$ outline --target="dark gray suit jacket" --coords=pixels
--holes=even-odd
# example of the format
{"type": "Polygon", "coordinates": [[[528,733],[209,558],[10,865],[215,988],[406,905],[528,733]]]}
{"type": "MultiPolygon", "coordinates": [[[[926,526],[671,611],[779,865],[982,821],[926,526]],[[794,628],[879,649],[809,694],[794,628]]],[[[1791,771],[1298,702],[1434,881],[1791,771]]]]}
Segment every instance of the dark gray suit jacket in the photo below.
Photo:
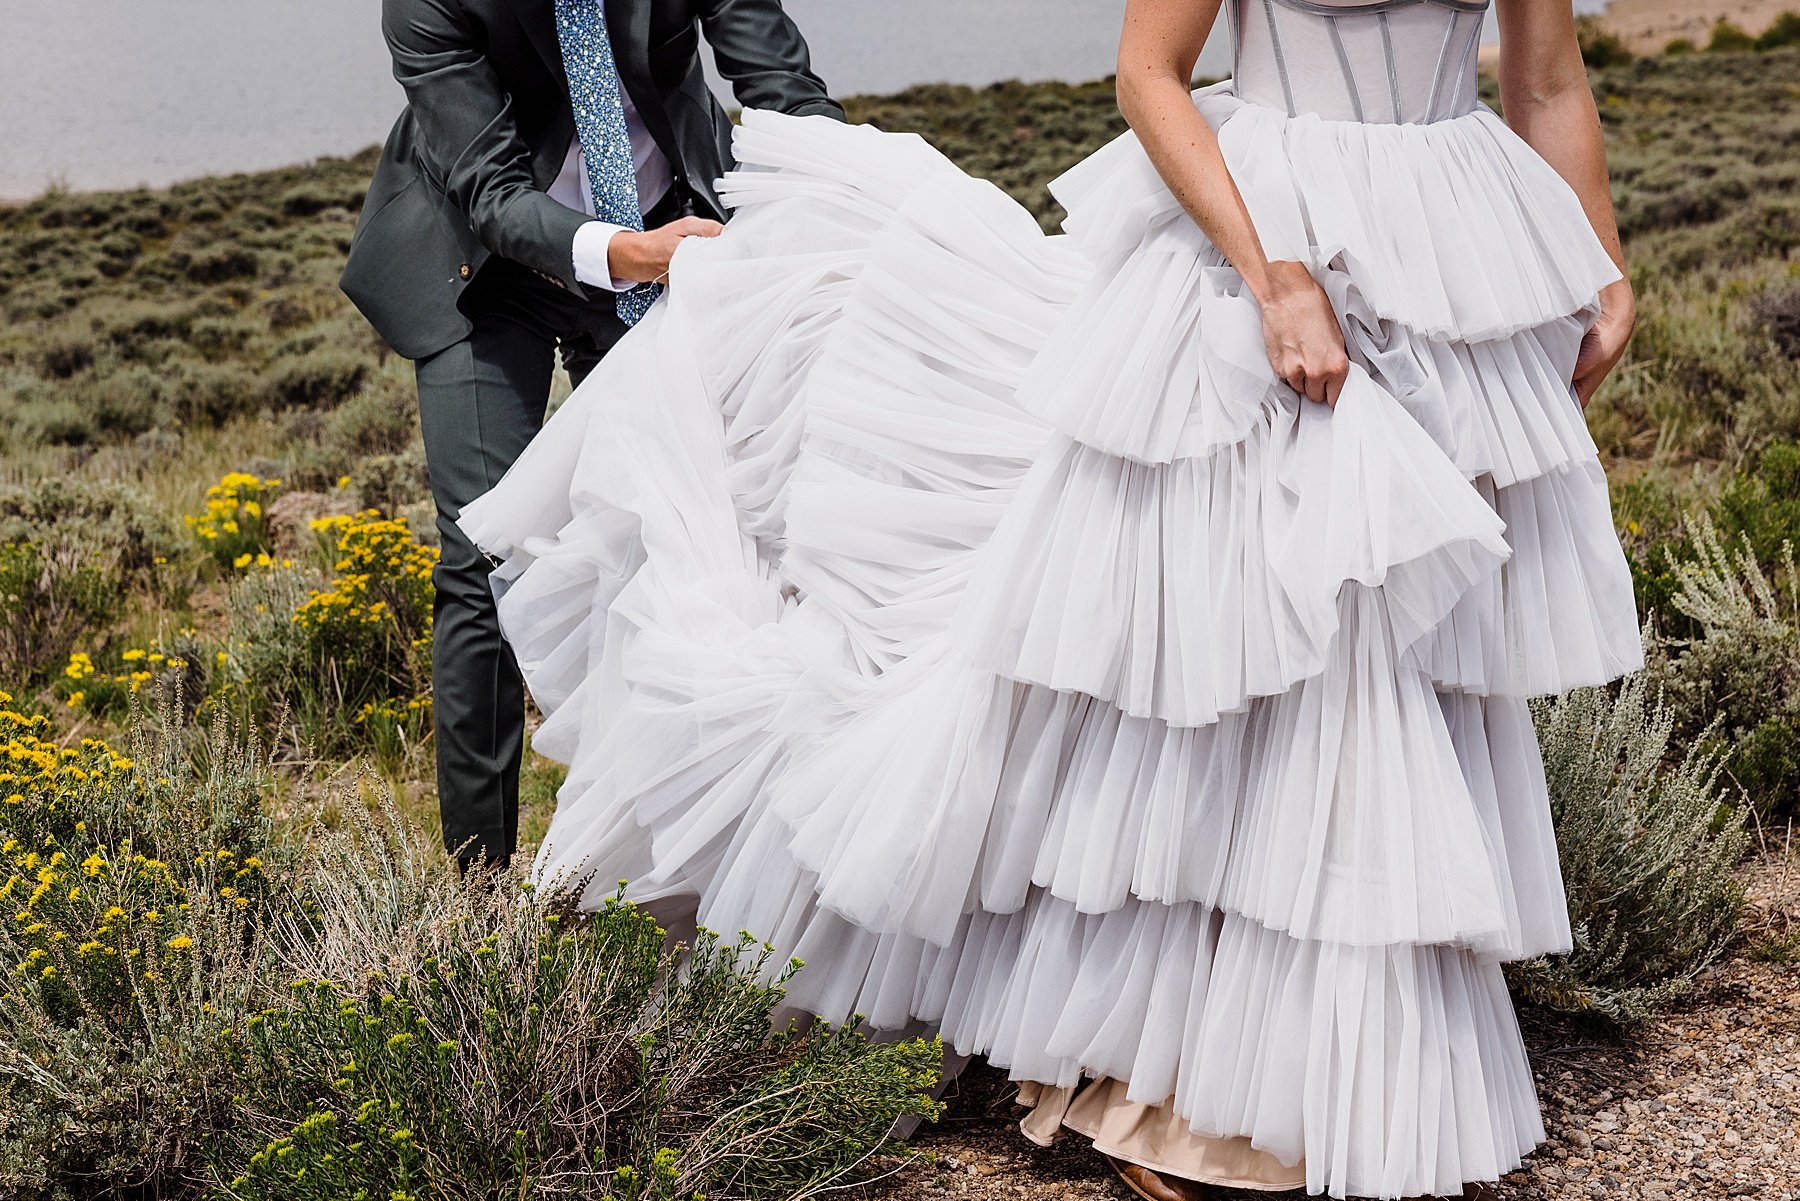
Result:
{"type": "MultiPolygon", "coordinates": [[[[341,286],[385,339],[404,357],[420,359],[461,340],[471,329],[458,300],[491,254],[516,261],[585,296],[572,271],[573,232],[589,218],[552,200],[546,191],[562,169],[575,129],[551,0],[383,0],[383,29],[409,103],[387,140],[353,240],[341,286]]],[[[731,123],[706,84],[698,52],[702,30],[741,105],[798,114],[843,115],[811,68],[806,43],[777,0],[604,0],[621,79],[641,117],[674,168],[677,186],[697,214],[724,219],[713,183],[730,165],[731,123]]]]}

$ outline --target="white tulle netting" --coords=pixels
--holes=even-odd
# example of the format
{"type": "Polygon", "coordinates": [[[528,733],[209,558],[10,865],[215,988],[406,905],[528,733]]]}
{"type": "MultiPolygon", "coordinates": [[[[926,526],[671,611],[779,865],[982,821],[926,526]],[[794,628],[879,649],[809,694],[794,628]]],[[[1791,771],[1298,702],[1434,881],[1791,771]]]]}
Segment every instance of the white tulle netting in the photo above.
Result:
{"type": "Polygon", "coordinates": [[[1368,127],[1286,118],[1215,89],[1198,94],[1271,253],[1307,261],[1341,312],[1356,366],[1335,411],[1307,404],[1272,377],[1254,303],[1126,136],[1058,181],[1070,233],[1047,239],[1023,210],[913,137],[752,112],[739,132],[729,234],[682,249],[669,295],[552,420],[515,469],[462,523],[502,567],[502,619],[546,719],[536,747],[571,764],[538,872],[599,902],[627,878],[636,897],[696,896],[709,928],[749,931],[805,962],[790,999],[825,1018],[941,1030],[947,1042],[1048,1086],[1109,1077],[1210,1137],[1241,1138],[1305,1171],[1312,1191],[1388,1197],[1447,1192],[1504,1174],[1543,1137],[1530,1075],[1499,967],[1504,960],[1567,948],[1570,934],[1527,696],[1614,678],[1638,665],[1637,619],[1597,460],[1567,380],[1598,290],[1616,276],[1566,186],[1486,111],[1427,127],[1368,127]]]}

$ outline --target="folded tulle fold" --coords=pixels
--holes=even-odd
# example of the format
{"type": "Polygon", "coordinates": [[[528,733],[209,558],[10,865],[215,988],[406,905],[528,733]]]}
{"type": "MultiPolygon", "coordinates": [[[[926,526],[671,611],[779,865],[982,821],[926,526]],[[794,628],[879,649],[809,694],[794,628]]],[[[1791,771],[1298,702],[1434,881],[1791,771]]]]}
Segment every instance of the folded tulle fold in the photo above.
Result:
{"type": "Polygon", "coordinates": [[[862,928],[944,945],[969,912],[1013,913],[1038,889],[1089,913],[1105,913],[1131,900],[1201,904],[1229,911],[1295,937],[1350,945],[1455,944],[1510,958],[1553,952],[1568,944],[1545,784],[1525,703],[1437,693],[1424,673],[1402,668],[1374,592],[1358,588],[1346,597],[1342,636],[1317,676],[1200,729],[1130,716],[1092,696],[1007,681],[954,655],[914,659],[856,698],[828,744],[811,748],[771,785],[766,819],[786,827],[780,841],[809,876],[820,904],[862,928]]]}
{"type": "Polygon", "coordinates": [[[1403,651],[1428,638],[1468,592],[1496,573],[1510,555],[1502,521],[1395,400],[1354,366],[1350,381],[1331,411],[1271,387],[1259,419],[1242,441],[1207,456],[1160,464],[1135,464],[1065,438],[1049,444],[1001,524],[959,614],[956,635],[968,655],[1004,676],[1108,700],[1130,715],[1203,726],[1261,696],[1279,695],[1320,670],[1337,629],[1338,598],[1348,584],[1374,589],[1403,651]]]}

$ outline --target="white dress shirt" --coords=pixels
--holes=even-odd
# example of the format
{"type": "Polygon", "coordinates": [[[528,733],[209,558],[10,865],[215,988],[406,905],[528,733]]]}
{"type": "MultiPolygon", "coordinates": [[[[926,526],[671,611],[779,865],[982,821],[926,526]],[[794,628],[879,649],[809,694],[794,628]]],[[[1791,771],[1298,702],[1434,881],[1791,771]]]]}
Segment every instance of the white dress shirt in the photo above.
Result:
{"type": "MultiPolygon", "coordinates": [[[[647,213],[673,186],[674,174],[672,166],[647,129],[628,92],[621,88],[626,124],[632,146],[641,209],[647,213]]],[[[609,254],[611,240],[625,228],[595,219],[577,229],[572,248],[574,274],[581,283],[620,292],[636,287],[636,282],[616,279],[610,271],[609,254]]],[[[587,173],[582,143],[578,134],[571,142],[564,166],[548,190],[550,197],[566,207],[594,216],[595,210],[587,173]]]]}

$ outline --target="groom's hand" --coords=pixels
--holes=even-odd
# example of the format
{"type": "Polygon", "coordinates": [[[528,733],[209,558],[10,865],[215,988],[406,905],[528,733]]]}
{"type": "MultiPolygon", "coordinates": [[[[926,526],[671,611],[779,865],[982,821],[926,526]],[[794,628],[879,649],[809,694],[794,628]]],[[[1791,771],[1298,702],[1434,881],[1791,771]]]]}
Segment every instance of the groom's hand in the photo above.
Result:
{"type": "Polygon", "coordinates": [[[609,268],[616,279],[642,283],[666,282],[672,258],[680,242],[689,237],[716,237],[724,231],[724,226],[716,221],[693,217],[685,217],[659,228],[643,232],[625,231],[613,236],[608,248],[609,268]]]}

